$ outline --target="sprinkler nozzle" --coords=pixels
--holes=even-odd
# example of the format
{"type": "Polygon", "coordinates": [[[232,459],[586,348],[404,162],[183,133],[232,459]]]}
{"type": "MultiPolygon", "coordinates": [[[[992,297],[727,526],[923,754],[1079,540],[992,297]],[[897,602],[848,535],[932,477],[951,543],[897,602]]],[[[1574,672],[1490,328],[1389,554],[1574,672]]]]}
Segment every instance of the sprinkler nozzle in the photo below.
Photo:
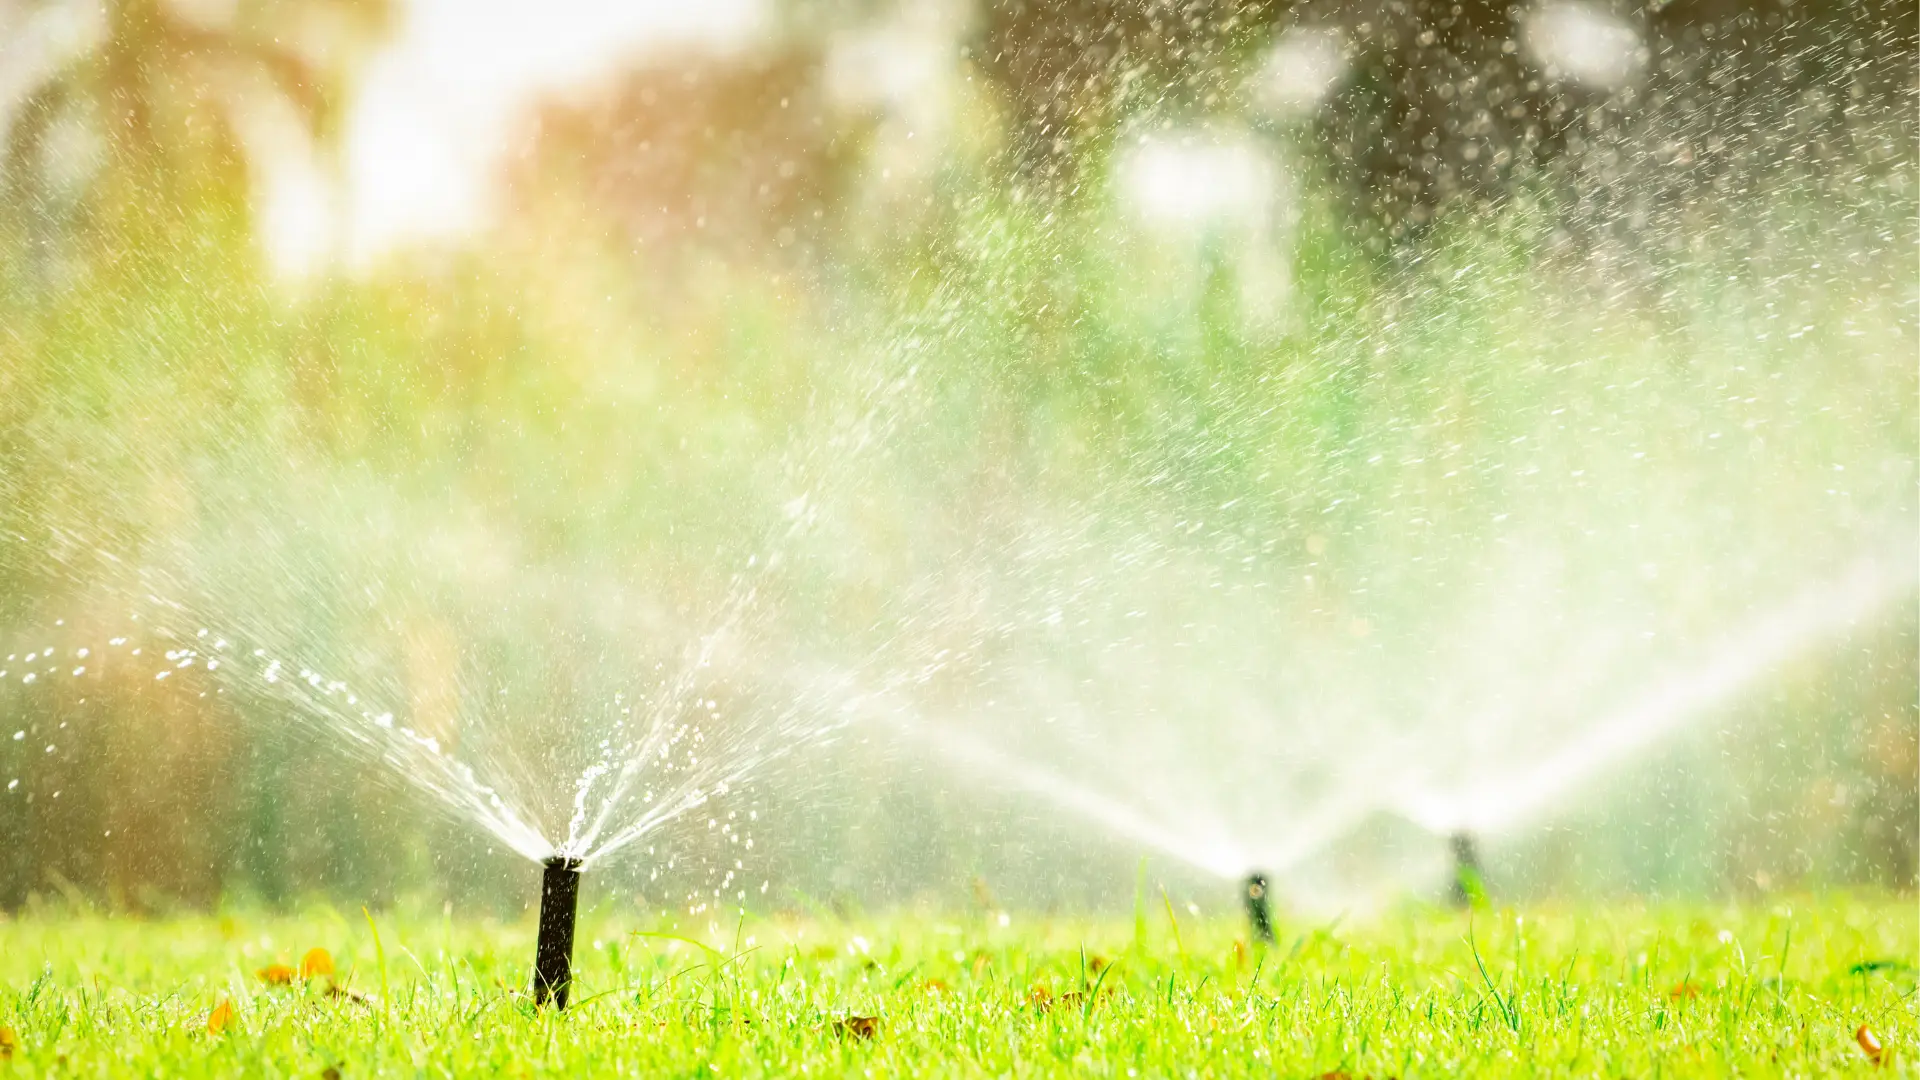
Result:
{"type": "Polygon", "coordinates": [[[1454,873],[1449,892],[1450,901],[1455,907],[1464,909],[1485,900],[1487,893],[1484,871],[1481,863],[1476,836],[1463,830],[1451,834],[1448,841],[1454,864],[1454,873]]]}
{"type": "Polygon", "coordinates": [[[567,1004],[571,980],[571,962],[579,886],[581,860],[564,856],[554,856],[546,861],[543,879],[533,986],[536,1005],[545,1006],[550,1000],[556,1009],[564,1009],[567,1004]]]}
{"type": "Polygon", "coordinates": [[[1274,943],[1275,939],[1271,918],[1268,879],[1263,873],[1256,872],[1249,875],[1244,884],[1244,900],[1253,938],[1259,943],[1270,945],[1274,943]]]}

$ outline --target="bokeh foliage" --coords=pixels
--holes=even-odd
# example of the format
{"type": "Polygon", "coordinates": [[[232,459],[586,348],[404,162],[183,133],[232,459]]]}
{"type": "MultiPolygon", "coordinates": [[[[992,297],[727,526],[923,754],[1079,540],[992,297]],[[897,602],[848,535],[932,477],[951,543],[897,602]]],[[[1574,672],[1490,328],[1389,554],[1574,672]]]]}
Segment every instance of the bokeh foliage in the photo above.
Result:
{"type": "MultiPolygon", "coordinates": [[[[272,277],[252,234],[247,156],[223,120],[226,95],[286,94],[324,145],[335,138],[355,42],[370,43],[383,14],[351,6],[319,61],[283,53],[274,31],[340,5],[248,4],[224,27],[184,23],[170,5],[113,3],[103,43],[39,90],[13,121],[0,226],[0,611],[8,652],[109,634],[119,618],[107,565],[191,563],[235,605],[322,651],[354,648],[396,660],[425,639],[470,656],[491,646],[440,628],[381,624],[334,594],[386,575],[413,575],[478,604],[511,594],[540,671],[587,686],[606,649],[594,605],[623,590],[636,598],[614,619],[625,654],[669,657],[785,510],[793,451],[833,411],[911,367],[918,383],[886,408],[905,437],[850,482],[852,514],[801,561],[783,618],[791,637],[887,638],[899,581],[923,582],[940,553],[916,545],[927,520],[1018,532],[1027,494],[1173,516],[1239,503],[1232,544],[1306,543],[1305,495],[1336,494],[1358,506],[1476,507],[1504,493],[1362,468],[1363,454],[1424,446],[1418,419],[1449,400],[1468,404],[1484,445],[1523,436],[1570,384],[1606,420],[1606,377],[1566,382],[1554,346],[1583,332],[1598,355],[1683,390],[1656,430],[1739,416],[1708,384],[1753,358],[1839,412],[1792,426],[1771,495],[1792,511],[1822,455],[1885,466],[1857,488],[1863,521],[1912,509],[1912,27],[1891,10],[1663,7],[1653,26],[1659,62],[1636,106],[1531,82],[1510,50],[1512,12],[1383,4],[1354,84],[1308,125],[1269,125],[1226,94],[1271,34],[1312,11],[1203,4],[1174,20],[1204,40],[1169,37],[1158,7],[991,5],[972,26],[955,139],[911,185],[878,184],[872,165],[884,118],[828,100],[827,44],[846,20],[797,14],[777,46],[647,68],[594,102],[550,106],[508,182],[512,213],[470,249],[413,255],[290,288],[272,277]],[[1287,156],[1294,214],[1278,237],[1288,287],[1269,311],[1250,301],[1230,224],[1190,241],[1162,241],[1127,216],[1111,178],[1128,134],[1219,114],[1287,156]],[[1494,64],[1527,97],[1500,169],[1468,178],[1448,163],[1476,138],[1457,60],[1494,64]],[[1772,318],[1824,327],[1819,345],[1733,346],[1731,333],[1772,318]],[[47,167],[52,131],[93,132],[95,163],[76,178],[47,167]],[[276,513],[332,520],[329,549],[275,536],[276,513]]],[[[378,767],[338,760],[235,701],[154,694],[131,675],[53,688],[5,686],[0,778],[23,780],[0,801],[0,905],[56,889],[146,908],[252,894],[277,904],[311,889],[380,899],[418,888],[517,899],[521,883],[457,824],[433,821],[378,767]]],[[[1516,888],[1708,891],[1863,881],[1911,886],[1915,837],[1915,627],[1909,605],[1689,739],[1666,763],[1615,786],[1613,800],[1512,857],[1516,888]]],[[[848,741],[809,751],[753,795],[766,873],[799,890],[890,901],[983,875],[1046,899],[1130,881],[1130,857],[984,786],[925,788],[918,768],[848,741]]],[[[1356,551],[1399,528],[1355,510],[1328,529],[1356,551]]],[[[720,861],[696,825],[680,836],[689,881],[720,861]]],[[[549,735],[530,728],[510,751],[539,762],[549,735]]],[[[417,710],[432,690],[399,674],[417,710]]]]}

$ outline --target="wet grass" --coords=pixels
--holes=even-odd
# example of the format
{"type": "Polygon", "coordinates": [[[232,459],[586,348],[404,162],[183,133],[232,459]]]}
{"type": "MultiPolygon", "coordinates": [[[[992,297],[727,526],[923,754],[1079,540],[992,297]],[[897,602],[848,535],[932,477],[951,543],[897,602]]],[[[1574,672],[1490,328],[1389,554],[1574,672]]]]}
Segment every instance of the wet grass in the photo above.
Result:
{"type": "Polygon", "coordinates": [[[1413,908],[1372,920],[1282,921],[1276,948],[1248,948],[1237,920],[1158,916],[1143,921],[909,916],[843,923],[816,919],[748,919],[726,930],[597,914],[582,925],[573,1007],[560,1016],[534,1009],[526,996],[532,925],[443,916],[340,913],[143,920],[42,912],[0,922],[0,1022],[14,1038],[0,1075],[593,1076],[871,1075],[876,1076],[1586,1076],[1910,1074],[1920,1070],[1915,1004],[1920,916],[1911,897],[1840,897],[1714,906],[1603,906],[1457,913],[1413,908]],[[330,951],[335,975],[297,976],[311,948],[330,951]],[[225,1031],[209,1032],[209,1018],[223,1003],[232,1007],[225,1031]],[[1862,1047],[1861,1027],[1884,1048],[1878,1066],[1862,1047]]]}

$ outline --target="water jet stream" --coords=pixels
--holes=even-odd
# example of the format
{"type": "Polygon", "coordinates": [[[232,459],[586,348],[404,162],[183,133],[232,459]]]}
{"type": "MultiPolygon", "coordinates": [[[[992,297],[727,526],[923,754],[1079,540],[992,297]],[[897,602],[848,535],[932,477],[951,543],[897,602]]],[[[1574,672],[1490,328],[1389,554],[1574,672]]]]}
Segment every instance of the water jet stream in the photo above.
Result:
{"type": "Polygon", "coordinates": [[[864,695],[859,710],[989,779],[1040,798],[1113,834],[1218,877],[1239,877],[1258,865],[1269,875],[1281,875],[1328,849],[1381,810],[1399,814],[1439,835],[1502,835],[1523,828],[1599,772],[1641,752],[1749,688],[1784,663],[1877,616],[1914,589],[1917,577],[1912,561],[1890,556],[1868,556],[1855,560],[1839,578],[1804,587],[1782,605],[1707,653],[1698,667],[1660,683],[1624,707],[1577,726],[1576,732],[1531,765],[1522,763],[1498,774],[1468,777],[1458,798],[1434,794],[1431,777],[1422,772],[1426,740],[1452,738],[1452,728],[1430,722],[1387,745],[1342,761],[1328,790],[1272,830],[1279,835],[1263,841],[1235,834],[1224,826],[1186,828],[1133,804],[1124,794],[1093,789],[1054,769],[963,730],[958,723],[929,720],[897,694],[864,695]]]}
{"type": "Polygon", "coordinates": [[[1663,682],[1622,707],[1599,718],[1536,765],[1470,780],[1459,791],[1442,794],[1414,790],[1392,799],[1393,808],[1435,833],[1469,832],[1481,835],[1512,833],[1565,804],[1567,794],[1602,771],[1674,734],[1690,721],[1731,700],[1783,664],[1876,617],[1898,601],[1912,595],[1920,574],[1911,556],[1867,556],[1855,561],[1842,577],[1803,588],[1788,601],[1741,632],[1726,638],[1697,668],[1663,682]]]}
{"type": "Polygon", "coordinates": [[[1074,781],[1056,771],[1034,764],[949,726],[917,720],[915,712],[903,702],[869,698],[861,711],[954,761],[1017,790],[1032,793],[1119,836],[1224,880],[1246,874],[1248,862],[1241,851],[1221,836],[1204,838],[1160,825],[1127,803],[1074,781]]]}

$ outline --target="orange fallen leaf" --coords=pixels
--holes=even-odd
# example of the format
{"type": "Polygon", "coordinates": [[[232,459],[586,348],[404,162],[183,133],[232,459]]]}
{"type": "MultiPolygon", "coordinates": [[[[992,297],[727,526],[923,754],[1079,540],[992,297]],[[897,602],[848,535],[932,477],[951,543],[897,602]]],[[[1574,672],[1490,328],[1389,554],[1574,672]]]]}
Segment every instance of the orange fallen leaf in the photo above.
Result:
{"type": "Polygon", "coordinates": [[[207,1020],[207,1030],[212,1034],[221,1034],[234,1023],[236,1015],[234,1008],[230,1002],[222,1000],[210,1013],[207,1020]]]}
{"type": "Polygon", "coordinates": [[[1863,1052],[1874,1065],[1878,1066],[1883,1064],[1883,1046],[1875,1033],[1867,1026],[1863,1024],[1856,1030],[1855,1037],[1863,1052]]]}
{"type": "Polygon", "coordinates": [[[257,975],[261,981],[274,985],[288,985],[292,983],[295,973],[293,968],[282,964],[273,964],[258,970],[257,975]]]}
{"type": "Polygon", "coordinates": [[[315,947],[306,953],[300,964],[300,975],[304,980],[318,976],[335,974],[335,966],[330,954],[325,948],[315,947]]]}
{"type": "Polygon", "coordinates": [[[11,1059],[19,1046],[18,1038],[14,1030],[9,1027],[0,1026],[0,1060],[11,1059]]]}
{"type": "Polygon", "coordinates": [[[1093,974],[1098,974],[1108,966],[1110,962],[1105,956],[1097,954],[1088,958],[1087,965],[1089,972],[1093,974]]]}
{"type": "Polygon", "coordinates": [[[835,1021],[834,1030],[842,1036],[861,1040],[872,1040],[879,1034],[881,1023],[879,1017],[848,1016],[844,1021],[835,1021]]]}
{"type": "Polygon", "coordinates": [[[1676,1000],[1681,999],[1691,999],[1699,997],[1699,990],[1691,984],[1684,981],[1673,986],[1669,992],[1669,997],[1676,1000]]]}
{"type": "Polygon", "coordinates": [[[926,980],[922,983],[922,987],[927,990],[933,992],[947,992],[951,991],[952,987],[947,981],[937,978],[931,978],[926,980]]]}
{"type": "Polygon", "coordinates": [[[1047,987],[1036,985],[1029,990],[1029,997],[1030,1001],[1037,1011],[1046,1012],[1050,1010],[1053,1004],[1054,995],[1047,987]]]}

